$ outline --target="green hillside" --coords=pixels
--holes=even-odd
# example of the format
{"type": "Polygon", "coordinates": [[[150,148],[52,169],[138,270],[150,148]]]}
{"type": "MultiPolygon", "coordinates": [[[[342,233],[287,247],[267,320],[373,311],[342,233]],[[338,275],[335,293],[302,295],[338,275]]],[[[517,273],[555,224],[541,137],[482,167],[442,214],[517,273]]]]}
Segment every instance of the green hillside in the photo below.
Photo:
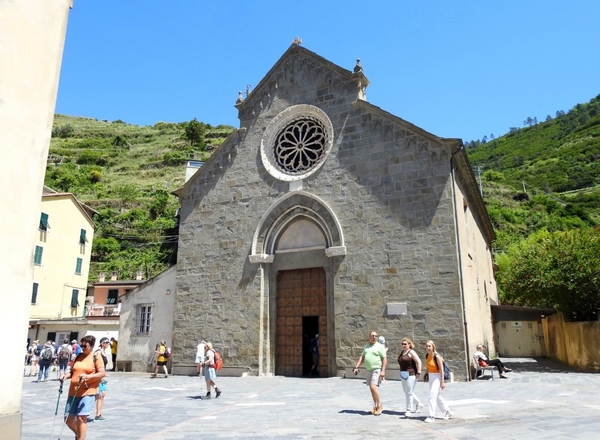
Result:
{"type": "Polygon", "coordinates": [[[588,103],[578,104],[569,112],[557,112],[555,118],[548,117],[543,123],[531,118],[525,121],[526,127],[520,129],[512,128],[508,134],[487,142],[467,142],[469,159],[476,172],[480,170],[484,198],[498,237],[494,248],[501,250],[543,228],[553,231],[596,225],[600,223],[600,142],[600,94],[588,103]]]}
{"type": "MultiPolygon", "coordinates": [[[[56,190],[72,192],[82,201],[98,211],[96,235],[94,239],[90,280],[96,280],[99,272],[119,271],[121,279],[133,278],[138,270],[144,271],[146,277],[154,276],[175,261],[175,217],[178,201],[170,192],[184,184],[186,162],[191,159],[205,161],[235,128],[228,126],[213,127],[195,120],[179,123],[158,122],[152,126],[136,126],[118,120],[111,122],[56,114],[49,156],[45,184],[56,190]]],[[[534,118],[528,118],[523,129],[512,128],[509,133],[496,139],[466,142],[469,158],[481,183],[483,195],[497,235],[494,250],[501,252],[539,230],[558,231],[600,225],[600,95],[588,103],[578,104],[569,112],[557,112],[556,117],[539,122],[534,118]]]]}
{"type": "Polygon", "coordinates": [[[118,120],[111,122],[85,118],[56,115],[55,117],[45,180],[46,185],[56,190],[72,192],[82,201],[100,213],[95,219],[97,226],[93,247],[90,281],[97,280],[98,273],[117,270],[121,279],[133,279],[137,270],[142,270],[147,278],[153,276],[175,262],[175,216],[179,201],[169,193],[184,184],[186,163],[189,159],[204,160],[235,129],[230,126],[212,126],[194,121],[179,123],[158,122],[152,126],[135,126],[118,120]],[[196,124],[196,132],[188,130],[196,124]]]}

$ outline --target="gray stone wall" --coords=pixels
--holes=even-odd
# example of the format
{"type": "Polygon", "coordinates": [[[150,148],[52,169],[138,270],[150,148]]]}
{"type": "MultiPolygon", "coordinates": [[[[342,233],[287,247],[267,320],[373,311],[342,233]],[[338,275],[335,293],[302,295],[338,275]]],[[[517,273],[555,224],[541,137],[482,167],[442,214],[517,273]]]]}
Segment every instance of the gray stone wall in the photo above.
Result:
{"type": "Polygon", "coordinates": [[[324,166],[303,182],[303,190],[321,198],[333,209],[343,228],[347,250],[346,257],[337,257],[331,273],[333,290],[332,312],[335,336],[334,369],[340,371],[356,362],[371,328],[386,336],[390,346],[391,365],[395,365],[400,339],[406,336],[415,340],[422,355],[425,340],[432,338],[449,361],[455,373],[464,374],[464,341],[450,171],[450,151],[439,139],[369,104],[356,102],[359,91],[356,79],[321,65],[321,61],[300,50],[280,62],[251,94],[240,112],[242,125],[248,129],[240,142],[232,141],[221,147],[198,174],[182,199],[182,208],[173,347],[191,359],[199,338],[208,338],[222,351],[230,366],[246,366],[256,373],[258,366],[258,348],[260,280],[257,276],[258,266],[248,261],[252,237],[264,212],[290,188],[288,183],[278,181],[268,174],[262,164],[259,151],[263,132],[271,119],[288,106],[301,103],[315,105],[329,115],[335,131],[334,147],[324,166]],[[390,318],[385,314],[387,302],[408,302],[408,315],[390,318]]]}

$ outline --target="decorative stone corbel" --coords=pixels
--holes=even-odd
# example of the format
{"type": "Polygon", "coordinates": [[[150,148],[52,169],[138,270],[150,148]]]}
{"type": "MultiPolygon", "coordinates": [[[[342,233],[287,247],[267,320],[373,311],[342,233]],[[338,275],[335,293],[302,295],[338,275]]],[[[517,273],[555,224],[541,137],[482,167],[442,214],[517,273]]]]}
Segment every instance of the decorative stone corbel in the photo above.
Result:
{"type": "Polygon", "coordinates": [[[250,255],[249,258],[250,263],[256,264],[265,263],[273,263],[275,256],[276,255],[270,254],[257,254],[253,255],[250,255]]]}
{"type": "Polygon", "coordinates": [[[326,249],[325,248],[325,253],[328,258],[330,258],[338,256],[345,256],[346,254],[346,246],[333,246],[326,249]]]}

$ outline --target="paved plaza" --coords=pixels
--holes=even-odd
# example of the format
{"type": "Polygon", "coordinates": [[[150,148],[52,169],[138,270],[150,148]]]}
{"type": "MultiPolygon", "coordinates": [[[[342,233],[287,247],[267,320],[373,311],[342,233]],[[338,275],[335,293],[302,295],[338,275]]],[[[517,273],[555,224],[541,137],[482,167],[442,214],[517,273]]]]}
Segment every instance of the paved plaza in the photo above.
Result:
{"type": "MultiPolygon", "coordinates": [[[[510,379],[482,379],[471,382],[455,382],[447,385],[443,395],[454,413],[454,418],[447,421],[439,418],[432,424],[423,423],[428,410],[408,418],[404,416],[405,402],[400,381],[387,381],[380,386],[384,410],[380,417],[369,414],[372,404],[368,389],[361,379],[262,377],[221,378],[217,381],[224,394],[218,399],[203,400],[199,397],[205,394],[204,381],[197,377],[173,376],[166,379],[150,379],[149,375],[137,373],[108,373],[108,390],[103,414],[107,421],[89,423],[88,439],[130,440],[223,438],[234,439],[361,439],[376,438],[431,439],[534,439],[597,438],[600,428],[600,374],[574,372],[547,360],[514,358],[502,360],[515,371],[507,374],[510,379]]],[[[23,415],[23,440],[58,439],[61,427],[60,412],[65,409],[66,391],[61,398],[59,415],[52,432],[58,391],[58,380],[38,384],[24,377],[22,405],[23,415]]],[[[427,384],[419,383],[414,391],[426,405],[427,384]]],[[[75,436],[65,427],[60,438],[72,440],[75,436]]]]}

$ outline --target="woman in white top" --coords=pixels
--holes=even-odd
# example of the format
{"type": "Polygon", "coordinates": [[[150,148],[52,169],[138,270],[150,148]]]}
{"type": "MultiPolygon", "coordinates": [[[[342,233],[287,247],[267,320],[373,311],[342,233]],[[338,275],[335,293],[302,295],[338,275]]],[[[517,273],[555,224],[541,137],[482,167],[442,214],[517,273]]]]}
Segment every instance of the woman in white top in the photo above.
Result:
{"type": "Polygon", "coordinates": [[[508,378],[502,373],[513,371],[509,368],[505,367],[500,359],[489,359],[483,352],[484,348],[481,344],[477,346],[477,350],[475,354],[478,358],[486,363],[490,366],[496,366],[499,372],[501,378],[508,378]]]}
{"type": "Polygon", "coordinates": [[[197,368],[197,373],[198,375],[202,375],[202,367],[205,357],[206,343],[207,342],[203,340],[198,344],[197,349],[197,351],[195,359],[195,361],[197,368]]]}

